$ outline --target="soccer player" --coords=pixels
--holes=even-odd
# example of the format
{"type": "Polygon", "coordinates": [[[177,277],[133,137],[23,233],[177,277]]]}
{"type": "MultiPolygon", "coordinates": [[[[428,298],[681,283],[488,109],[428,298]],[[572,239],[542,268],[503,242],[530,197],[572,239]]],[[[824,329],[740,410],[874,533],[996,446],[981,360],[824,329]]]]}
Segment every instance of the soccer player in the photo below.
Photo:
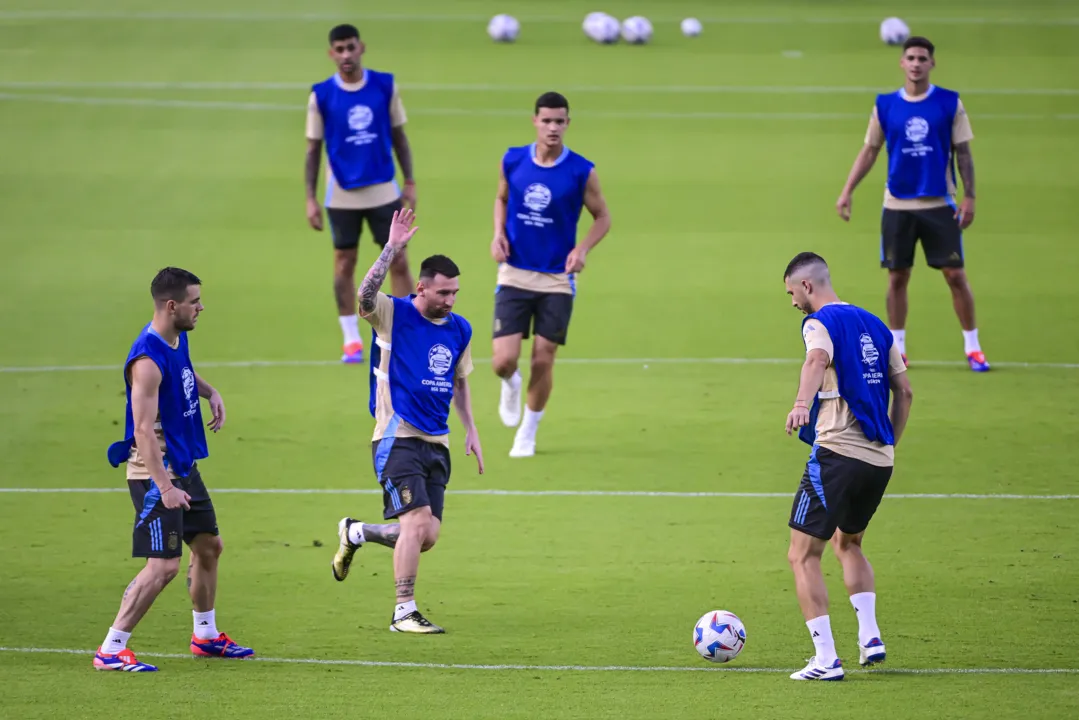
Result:
{"type": "Polygon", "coordinates": [[[107,459],[114,468],[125,462],[129,490],[135,511],[132,557],[146,558],[146,564],[126,589],[118,613],[92,662],[96,669],[136,672],[157,671],[157,667],[139,661],[126,645],[136,625],[180,569],[181,539],[191,550],[186,584],[193,604],[194,628],[189,650],[196,656],[243,658],[254,656],[254,650],[236,644],[216,627],[214,603],[218,581],[218,562],[223,549],[214,508],[196,463],[208,455],[199,397],[208,399],[213,419],[206,425],[216,432],[225,425],[226,413],[220,393],[193,370],[187,334],[194,329],[202,309],[199,278],[185,270],[169,266],[158,273],[150,285],[155,308],[152,321],[142,329],[131,346],[124,369],[127,398],[124,439],[109,446],[107,459]]]}
{"type": "Polygon", "coordinates": [[[801,328],[807,352],[794,405],[785,422],[788,435],[797,429],[799,438],[813,447],[794,501],[790,519],[791,539],[788,557],[794,574],[798,600],[815,647],[815,655],[804,669],[791,675],[794,680],[841,680],[845,674],[834,644],[829,618],[827,590],[821,568],[822,553],[830,539],[843,569],[845,585],[858,618],[860,663],[867,666],[884,661],[886,655],[875,613],[876,599],[873,570],[862,551],[863,536],[891,478],[895,447],[907,422],[913,396],[901,355],[884,323],[868,311],[840,301],[832,287],[828,266],[820,256],[809,252],[797,255],[784,271],[784,281],[794,307],[806,315],[801,328]],[[889,393],[895,394],[889,414],[889,393]]]}
{"type": "Polygon", "coordinates": [[[911,37],[904,44],[900,65],[907,76],[903,89],[877,97],[863,146],[854,163],[836,206],[840,218],[849,222],[853,192],[873,166],[883,145],[887,145],[888,169],[881,226],[881,266],[889,270],[887,313],[893,337],[906,363],[905,328],[908,310],[908,288],[917,240],[921,240],[928,266],[941,270],[951,290],[954,308],[962,327],[965,351],[970,369],[979,373],[991,369],[979,343],[973,295],[965,272],[962,233],[975,219],[975,187],[974,166],[970,143],[973,137],[970,121],[957,92],[930,84],[929,74],[935,66],[934,45],[924,37],[911,37]],[[965,194],[958,207],[955,201],[954,167],[957,163],[965,194]]]}
{"type": "MultiPolygon", "coordinates": [[[[417,201],[410,146],[405,132],[406,114],[392,74],[361,67],[361,58],[365,48],[354,25],[336,25],[329,33],[329,55],[337,67],[337,74],[313,86],[308,103],[306,128],[307,146],[305,167],[306,209],[309,225],[318,232],[323,229],[322,211],[317,198],[318,174],[323,141],[327,156],[325,203],[331,228],[334,251],[334,290],[344,342],[342,362],[363,363],[363,348],[355,307],[355,269],[362,222],[366,222],[376,245],[385,246],[392,215],[405,204],[414,209],[417,201]],[[395,181],[394,153],[404,176],[403,192],[395,181]]],[[[389,271],[394,295],[405,296],[412,290],[413,282],[405,252],[397,254],[389,271]]]]}
{"type": "Polygon", "coordinates": [[[452,311],[459,288],[459,268],[448,258],[439,254],[425,259],[421,265],[416,293],[406,298],[392,298],[378,291],[390,266],[414,234],[412,210],[408,209],[393,214],[386,246],[364,279],[358,292],[360,313],[375,329],[377,352],[372,353],[372,371],[376,376],[376,424],[372,444],[374,471],[383,490],[384,520],[399,519],[395,524],[366,524],[346,516],[338,522],[339,547],[331,564],[336,581],[346,579],[355,551],[369,541],[392,548],[396,598],[390,631],[428,634],[445,632],[418,611],[414,592],[421,553],[432,549],[439,537],[451,467],[447,422],[452,402],[465,429],[465,452],[476,456],[480,475],[484,469],[481,445],[472,410],[468,375],[472,370],[471,347],[472,325],[452,311]]]}
{"type": "Polygon", "coordinates": [[[565,344],[576,291],[575,275],[584,269],[587,255],[608,233],[612,222],[593,163],[564,146],[564,135],[570,122],[568,100],[557,92],[547,92],[536,100],[533,121],[537,139],[530,145],[509,148],[501,162],[494,211],[494,236],[491,246],[492,257],[499,265],[494,309],[493,370],[502,380],[499,414],[506,427],[519,426],[510,454],[513,458],[534,456],[537,430],[553,387],[553,368],[558,347],[565,344]],[[518,367],[522,341],[533,331],[535,335],[524,419],[521,423],[521,391],[523,382],[518,367]],[[594,220],[583,241],[576,243],[577,225],[583,208],[587,208],[594,220]]]}

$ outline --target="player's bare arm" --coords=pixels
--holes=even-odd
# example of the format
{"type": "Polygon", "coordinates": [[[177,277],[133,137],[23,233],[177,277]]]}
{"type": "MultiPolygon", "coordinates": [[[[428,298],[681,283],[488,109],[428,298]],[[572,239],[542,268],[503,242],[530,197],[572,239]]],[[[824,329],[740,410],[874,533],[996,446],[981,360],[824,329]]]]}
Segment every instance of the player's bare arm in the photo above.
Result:
{"type": "Polygon", "coordinates": [[[584,204],[593,218],[593,223],[585,237],[571,252],[567,258],[566,273],[577,273],[584,269],[587,255],[608,233],[611,227],[611,219],[608,207],[601,188],[597,172],[592,169],[587,180],[584,197],[584,204]]]}
{"type": "Polygon", "coordinates": [[[881,146],[876,146],[867,143],[863,145],[854,162],[845,185],[836,204],[837,213],[845,221],[849,221],[851,216],[852,196],[854,191],[863,179],[869,174],[877,159],[881,150],[881,146]]]}
{"type": "Polygon", "coordinates": [[[809,423],[810,408],[823,382],[825,371],[830,360],[826,351],[815,347],[807,355],[801,373],[799,386],[794,405],[787,417],[786,424],[787,435],[809,423]]]}
{"type": "Polygon", "coordinates": [[[206,424],[213,432],[217,432],[224,426],[226,414],[224,403],[219,392],[197,373],[197,372],[195,373],[196,385],[199,396],[208,400],[210,405],[212,417],[210,421],[206,424]]]}
{"type": "Polygon", "coordinates": [[[908,375],[905,371],[891,376],[890,383],[893,395],[892,406],[890,412],[890,420],[893,427],[894,439],[893,445],[897,445],[908,421],[913,399],[913,394],[908,375]]]}
{"type": "Polygon", "coordinates": [[[508,198],[508,185],[500,162],[499,171],[499,179],[494,206],[494,214],[493,218],[494,226],[493,238],[491,246],[491,253],[494,260],[499,263],[505,262],[509,255],[509,243],[505,233],[508,198]]]}
{"type": "Polygon", "coordinates": [[[322,140],[308,138],[305,165],[306,210],[308,222],[313,229],[319,231],[323,230],[323,222],[322,211],[317,198],[317,189],[322,147],[322,140]]]}
{"type": "Polygon", "coordinates": [[[963,186],[964,196],[956,215],[962,230],[973,224],[975,211],[975,185],[974,162],[969,141],[955,145],[954,149],[957,167],[963,186]]]}
{"type": "Polygon", "coordinates": [[[152,359],[145,357],[135,361],[131,368],[131,399],[135,444],[142,459],[160,493],[163,504],[170,509],[181,507],[189,509],[189,496],[182,490],[174,486],[164,464],[164,460],[155,429],[158,413],[158,394],[162,379],[161,371],[152,359]]]}
{"type": "Polygon", "coordinates": [[[366,316],[375,311],[377,295],[394,258],[407,244],[419,227],[412,227],[415,216],[411,209],[407,208],[394,213],[386,246],[366,275],[358,291],[360,314],[366,316]]]}
{"type": "Polygon", "coordinates": [[[413,172],[413,160],[409,141],[403,125],[391,128],[392,146],[403,175],[405,184],[402,194],[402,200],[409,209],[416,210],[416,190],[413,172]]]}
{"type": "Polygon", "coordinates": [[[479,474],[484,474],[484,463],[478,430],[474,420],[471,402],[470,388],[467,377],[457,377],[454,382],[454,391],[453,402],[459,418],[466,430],[465,445],[466,455],[475,455],[478,465],[479,474]]]}

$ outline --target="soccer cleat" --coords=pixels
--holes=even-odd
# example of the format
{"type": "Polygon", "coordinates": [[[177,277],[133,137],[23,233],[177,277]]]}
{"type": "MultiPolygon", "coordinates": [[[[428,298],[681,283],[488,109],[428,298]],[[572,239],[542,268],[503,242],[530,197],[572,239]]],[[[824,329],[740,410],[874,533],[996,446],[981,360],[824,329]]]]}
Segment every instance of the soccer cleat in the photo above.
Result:
{"type": "Polygon", "coordinates": [[[225,633],[221,633],[217,638],[209,640],[203,640],[193,635],[190,647],[192,653],[197,656],[206,657],[214,657],[238,659],[244,659],[252,657],[256,653],[253,649],[241,646],[232,641],[225,633]]]}
{"type": "Polygon", "coordinates": [[[159,669],[155,666],[140,662],[136,658],[132,650],[126,648],[118,653],[114,654],[103,654],[99,646],[93,661],[94,668],[98,670],[109,670],[129,672],[155,672],[159,669]]]}
{"type": "Polygon", "coordinates": [[[362,364],[364,360],[363,352],[364,348],[362,342],[353,342],[345,345],[343,349],[342,362],[348,364],[362,364]]]}
{"type": "Polygon", "coordinates": [[[339,547],[331,563],[334,579],[338,581],[344,581],[348,574],[355,551],[361,546],[352,543],[348,536],[350,526],[358,521],[346,516],[340,520],[338,528],[339,547]]]}
{"type": "Polygon", "coordinates": [[[521,420],[522,408],[521,388],[523,384],[518,377],[516,388],[512,381],[502,380],[501,385],[501,391],[499,409],[500,418],[506,427],[516,427],[521,420]]]}
{"type": "Polygon", "coordinates": [[[521,458],[534,456],[536,444],[534,440],[530,440],[515,438],[514,443],[509,454],[510,458],[521,458]]]}
{"type": "Polygon", "coordinates": [[[841,660],[837,659],[832,665],[826,667],[818,663],[815,657],[810,659],[806,667],[802,670],[791,674],[790,678],[794,680],[807,680],[838,681],[844,679],[844,671],[842,665],[841,660]]]}
{"type": "Polygon", "coordinates": [[[981,351],[974,351],[967,354],[968,365],[973,372],[986,372],[990,370],[990,365],[986,359],[984,353],[981,351]]]}
{"type": "Polygon", "coordinates": [[[393,621],[389,629],[394,632],[399,632],[423,634],[438,634],[445,633],[444,629],[430,622],[417,610],[401,618],[393,621]]]}
{"type": "Polygon", "coordinates": [[[884,643],[878,638],[873,638],[865,645],[859,647],[860,653],[860,658],[859,662],[861,666],[869,666],[884,662],[886,658],[886,653],[884,643]]]}

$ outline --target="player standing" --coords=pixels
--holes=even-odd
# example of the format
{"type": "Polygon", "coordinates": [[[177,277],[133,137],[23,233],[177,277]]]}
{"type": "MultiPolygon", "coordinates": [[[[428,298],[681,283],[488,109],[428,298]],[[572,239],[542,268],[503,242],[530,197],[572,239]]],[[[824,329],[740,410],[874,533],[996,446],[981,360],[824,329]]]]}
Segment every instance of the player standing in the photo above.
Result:
{"type": "Polygon", "coordinates": [[[980,373],[991,369],[980,346],[976,327],[974,298],[965,273],[962,233],[974,221],[975,205],[974,166],[970,144],[973,134],[968,116],[957,92],[930,84],[930,72],[935,65],[934,45],[924,37],[911,37],[905,42],[900,65],[907,76],[903,89],[877,97],[862,150],[858,154],[836,206],[841,219],[849,222],[853,190],[871,170],[883,145],[887,146],[889,162],[881,227],[881,266],[889,270],[887,312],[893,336],[906,362],[905,327],[908,310],[908,289],[916,243],[920,238],[928,266],[941,270],[951,290],[955,310],[963,331],[964,347],[970,369],[980,373]],[[958,208],[955,201],[954,167],[957,163],[965,194],[958,208]]]}
{"type": "Polygon", "coordinates": [[[366,524],[346,516],[338,523],[339,546],[332,563],[334,579],[342,582],[347,576],[355,551],[367,541],[393,548],[396,601],[390,631],[441,634],[444,630],[428,621],[417,609],[414,592],[420,554],[433,548],[439,536],[451,466],[447,422],[452,402],[466,431],[465,454],[476,454],[480,475],[484,469],[481,446],[472,411],[468,375],[472,370],[471,347],[472,328],[466,319],[452,312],[459,288],[459,270],[451,259],[438,254],[422,262],[416,293],[406,298],[392,298],[379,292],[389,267],[416,231],[410,208],[393,215],[385,248],[367,274],[359,290],[360,313],[375,329],[378,353],[372,355],[372,371],[376,377],[376,425],[372,443],[374,470],[383,489],[384,519],[398,518],[398,524],[366,524]]]}
{"type": "Polygon", "coordinates": [[[553,387],[553,368],[558,347],[565,344],[575,296],[575,275],[584,269],[587,254],[608,234],[612,223],[593,163],[565,147],[563,138],[570,121],[567,99],[559,93],[547,92],[536,100],[534,112],[535,142],[526,146],[509,148],[502,159],[494,211],[494,236],[490,252],[499,265],[495,301],[493,339],[493,370],[502,380],[499,411],[502,422],[509,427],[520,425],[509,456],[527,457],[535,454],[536,433],[553,387]],[[527,403],[521,423],[521,378],[518,368],[522,340],[529,337],[530,330],[534,332],[527,403]],[[594,220],[585,238],[577,245],[577,225],[583,208],[587,208],[594,220]]]}
{"type": "Polygon", "coordinates": [[[794,306],[807,315],[801,327],[807,353],[794,406],[786,420],[786,433],[799,429],[799,438],[813,447],[793,505],[790,521],[791,541],[788,556],[794,575],[799,603],[815,647],[815,655],[804,669],[791,675],[794,680],[841,680],[845,674],[835,648],[829,619],[827,592],[820,561],[829,539],[843,568],[844,581],[859,621],[860,664],[869,665],[884,661],[886,654],[874,612],[876,599],[873,570],[861,549],[864,533],[883,496],[893,471],[894,449],[906,425],[913,397],[902,356],[884,323],[868,311],[840,301],[832,287],[826,262],[814,253],[801,253],[788,264],[783,279],[794,306]],[[889,416],[889,390],[895,393],[889,416]]]}
{"type": "Polygon", "coordinates": [[[189,271],[170,267],[160,271],[150,285],[155,307],[153,318],[133,342],[124,369],[127,398],[124,440],[110,445],[107,459],[114,468],[125,462],[128,484],[136,515],[133,536],[133,557],[147,558],[145,566],[125,590],[120,609],[92,663],[96,669],[138,672],[156,671],[157,667],[140,662],[126,645],[136,625],[179,570],[182,538],[192,551],[186,582],[193,605],[194,629],[189,650],[197,656],[247,658],[255,651],[238,645],[216,627],[214,604],[218,577],[218,561],[223,549],[214,508],[196,463],[208,455],[199,397],[208,399],[213,417],[208,425],[215,433],[225,425],[225,408],[219,392],[193,371],[187,338],[203,308],[200,295],[201,281],[189,271]]]}
{"type": "MultiPolygon", "coordinates": [[[[363,362],[363,345],[355,309],[355,270],[361,225],[365,219],[376,245],[385,246],[393,213],[402,208],[402,202],[415,209],[416,193],[410,146],[404,128],[406,117],[393,75],[362,67],[361,58],[365,48],[354,25],[336,25],[329,33],[329,55],[339,69],[335,75],[313,86],[308,102],[306,136],[308,140],[305,165],[306,211],[310,226],[320,232],[323,227],[322,211],[316,195],[322,145],[325,140],[327,158],[325,203],[334,245],[334,289],[344,341],[343,363],[363,362]],[[405,184],[402,192],[395,180],[394,153],[401,168],[405,184]]],[[[397,254],[389,271],[394,295],[405,296],[414,287],[405,252],[397,254]]]]}

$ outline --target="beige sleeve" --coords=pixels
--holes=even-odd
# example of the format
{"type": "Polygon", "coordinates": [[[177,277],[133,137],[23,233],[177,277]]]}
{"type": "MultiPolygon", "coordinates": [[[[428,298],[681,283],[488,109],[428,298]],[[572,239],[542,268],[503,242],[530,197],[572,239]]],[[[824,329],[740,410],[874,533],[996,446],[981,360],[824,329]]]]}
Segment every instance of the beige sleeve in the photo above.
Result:
{"type": "Polygon", "coordinates": [[[889,355],[889,378],[906,371],[906,366],[903,361],[902,354],[897,343],[893,343],[889,355]]]}
{"type": "Polygon", "coordinates": [[[324,137],[324,122],[319,110],[316,97],[313,91],[309,97],[307,109],[306,130],[306,138],[313,140],[322,140],[324,137]]]}
{"type": "Polygon", "coordinates": [[[964,106],[961,100],[959,100],[953,124],[952,133],[952,144],[956,145],[973,140],[974,136],[970,122],[964,106]]]}
{"type": "Polygon", "coordinates": [[[874,106],[871,115],[865,138],[865,144],[875,148],[882,147],[885,140],[883,130],[878,117],[876,105],[874,106]]]}
{"type": "Polygon", "coordinates": [[[390,109],[391,127],[399,127],[403,125],[407,122],[407,118],[403,104],[397,87],[395,82],[392,98],[390,105],[390,109]]]}
{"type": "Polygon", "coordinates": [[[361,309],[359,316],[367,321],[379,335],[388,338],[393,322],[394,306],[392,298],[380,291],[376,296],[376,301],[374,310],[369,315],[364,315],[361,309]]]}
{"type": "Polygon", "coordinates": [[[833,343],[827,330],[820,321],[811,319],[804,324],[803,329],[803,338],[805,342],[807,354],[814,349],[819,349],[825,351],[830,361],[832,359],[834,350],[833,343]]]}
{"type": "Polygon", "coordinates": [[[458,361],[455,374],[457,379],[464,379],[472,372],[474,368],[471,351],[471,341],[461,355],[458,361]]]}

